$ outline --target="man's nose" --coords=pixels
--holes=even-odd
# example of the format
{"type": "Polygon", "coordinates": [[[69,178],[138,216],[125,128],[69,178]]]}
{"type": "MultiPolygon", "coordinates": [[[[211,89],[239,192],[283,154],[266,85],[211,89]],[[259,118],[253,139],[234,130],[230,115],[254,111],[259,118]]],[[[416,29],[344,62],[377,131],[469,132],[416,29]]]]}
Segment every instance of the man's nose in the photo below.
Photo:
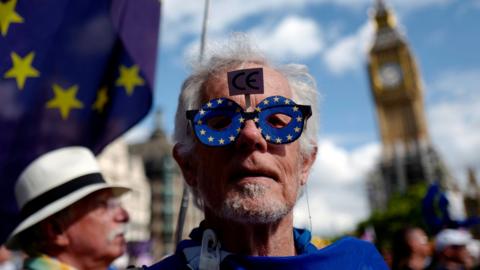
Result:
{"type": "Polygon", "coordinates": [[[237,148],[243,150],[243,149],[250,150],[257,150],[263,152],[267,151],[267,141],[263,138],[260,130],[256,127],[255,123],[255,119],[250,120],[246,120],[245,125],[240,131],[236,144],[237,148]]]}
{"type": "Polygon", "coordinates": [[[127,223],[129,220],[129,215],[125,208],[123,206],[119,206],[115,211],[116,211],[115,216],[115,220],[119,222],[122,222],[127,223]]]}

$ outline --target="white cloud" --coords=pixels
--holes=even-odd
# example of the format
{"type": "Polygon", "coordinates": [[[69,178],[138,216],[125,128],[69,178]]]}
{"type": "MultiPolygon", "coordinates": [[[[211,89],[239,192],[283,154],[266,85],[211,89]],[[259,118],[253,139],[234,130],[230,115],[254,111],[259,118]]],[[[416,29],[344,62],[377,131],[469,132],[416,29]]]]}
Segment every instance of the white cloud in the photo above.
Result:
{"type": "Polygon", "coordinates": [[[393,0],[395,1],[391,1],[394,8],[398,8],[403,10],[406,11],[410,11],[423,8],[429,7],[431,6],[446,5],[452,2],[457,1],[455,0],[424,0],[420,1],[416,0],[393,0]]]}
{"type": "Polygon", "coordinates": [[[311,19],[302,18],[295,16],[290,16],[285,18],[277,25],[273,27],[266,27],[262,26],[251,30],[250,32],[253,37],[260,42],[259,46],[266,52],[274,58],[283,60],[286,59],[302,59],[314,56],[320,52],[324,47],[322,35],[317,23],[311,19]]]}
{"type": "MultiPolygon", "coordinates": [[[[300,8],[309,0],[267,0],[263,1],[249,0],[234,0],[230,1],[210,1],[208,24],[209,35],[224,35],[227,29],[231,29],[234,24],[244,21],[249,17],[265,13],[272,14],[281,10],[300,8]]],[[[167,45],[176,45],[182,38],[194,34],[199,37],[202,25],[204,10],[204,1],[193,0],[188,1],[165,0],[162,14],[164,15],[163,37],[167,45]]]]}
{"type": "MultiPolygon", "coordinates": [[[[378,143],[373,143],[364,145],[350,151],[348,151],[328,140],[322,139],[319,143],[318,155],[311,174],[308,186],[308,195],[314,233],[322,236],[338,234],[354,229],[357,222],[367,217],[369,210],[366,194],[365,179],[367,172],[374,166],[380,151],[380,147],[378,143]]],[[[308,226],[308,214],[307,210],[306,195],[299,202],[295,211],[295,222],[297,226],[308,226]]]]}
{"type": "MultiPolygon", "coordinates": [[[[266,25],[251,29],[248,33],[251,38],[260,49],[273,59],[281,61],[292,61],[311,57],[320,53],[324,45],[321,32],[314,20],[302,18],[294,16],[289,16],[280,21],[278,24],[266,25]]],[[[220,35],[210,35],[208,45],[213,46],[205,48],[205,54],[216,53],[215,46],[225,44],[230,36],[220,35]]],[[[184,58],[189,59],[195,59],[200,49],[199,40],[195,40],[184,46],[184,58]]]]}
{"type": "Polygon", "coordinates": [[[342,38],[327,49],[324,56],[324,60],[329,70],[336,74],[340,74],[345,72],[362,68],[365,61],[365,56],[367,53],[368,47],[373,37],[374,29],[372,22],[369,19],[365,24],[360,27],[356,33],[342,38]]]}
{"type": "Polygon", "coordinates": [[[447,165],[452,171],[455,177],[463,183],[466,181],[466,167],[474,167],[479,174],[480,172],[480,96],[478,93],[480,82],[480,70],[452,70],[439,75],[436,83],[430,85],[429,94],[435,102],[428,107],[428,116],[432,138],[436,147],[440,152],[447,165]]]}
{"type": "MultiPolygon", "coordinates": [[[[259,25],[265,24],[267,16],[278,16],[287,12],[308,10],[326,4],[335,5],[350,9],[356,10],[359,12],[364,12],[364,8],[369,7],[373,4],[371,0],[265,0],[261,1],[253,0],[232,0],[228,1],[210,1],[210,8],[208,25],[209,31],[209,35],[225,35],[225,33],[232,31],[233,25],[238,25],[254,17],[259,20],[259,25]],[[265,17],[258,18],[260,15],[265,17]]],[[[204,1],[193,0],[187,1],[163,0],[162,15],[162,39],[165,44],[169,46],[177,46],[185,37],[199,36],[201,30],[204,11],[204,1]]],[[[445,5],[453,0],[396,0],[391,4],[400,12],[404,11],[409,11],[434,5],[445,5]]]]}

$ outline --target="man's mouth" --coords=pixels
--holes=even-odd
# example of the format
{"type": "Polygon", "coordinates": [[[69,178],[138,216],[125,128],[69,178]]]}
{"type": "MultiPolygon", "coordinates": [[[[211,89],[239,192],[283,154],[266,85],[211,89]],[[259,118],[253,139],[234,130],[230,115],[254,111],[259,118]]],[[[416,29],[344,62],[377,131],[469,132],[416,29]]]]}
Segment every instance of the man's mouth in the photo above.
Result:
{"type": "Polygon", "coordinates": [[[124,236],[126,233],[127,229],[127,225],[121,225],[119,226],[108,233],[107,238],[108,241],[113,241],[115,238],[120,237],[124,238],[124,236]]]}
{"type": "Polygon", "coordinates": [[[252,180],[252,181],[264,179],[268,179],[270,180],[277,181],[277,179],[276,175],[272,172],[268,170],[250,169],[241,169],[234,171],[230,179],[234,182],[247,181],[252,180]]]}

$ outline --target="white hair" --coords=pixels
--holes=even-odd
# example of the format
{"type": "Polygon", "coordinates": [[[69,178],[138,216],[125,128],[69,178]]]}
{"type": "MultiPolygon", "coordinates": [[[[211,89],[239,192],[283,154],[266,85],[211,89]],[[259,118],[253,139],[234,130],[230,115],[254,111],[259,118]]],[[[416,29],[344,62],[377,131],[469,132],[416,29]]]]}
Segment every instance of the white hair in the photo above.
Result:
{"type": "MultiPolygon", "coordinates": [[[[185,157],[192,157],[192,152],[195,142],[193,133],[186,117],[186,110],[197,109],[201,107],[202,95],[206,82],[212,77],[228,69],[239,68],[248,63],[254,63],[264,66],[268,66],[282,74],[287,79],[293,94],[293,99],[297,104],[310,105],[312,110],[312,117],[308,121],[302,135],[299,139],[300,145],[300,153],[302,157],[307,158],[316,150],[317,143],[318,115],[317,97],[318,95],[315,80],[305,65],[297,64],[275,65],[269,62],[260,50],[253,45],[247,35],[238,33],[233,35],[226,43],[209,44],[208,51],[203,61],[191,61],[191,65],[192,71],[189,77],[183,83],[179,97],[175,120],[174,136],[173,141],[177,144],[179,154],[185,157]]],[[[192,192],[198,205],[198,196],[197,191],[192,190],[192,192]]]]}

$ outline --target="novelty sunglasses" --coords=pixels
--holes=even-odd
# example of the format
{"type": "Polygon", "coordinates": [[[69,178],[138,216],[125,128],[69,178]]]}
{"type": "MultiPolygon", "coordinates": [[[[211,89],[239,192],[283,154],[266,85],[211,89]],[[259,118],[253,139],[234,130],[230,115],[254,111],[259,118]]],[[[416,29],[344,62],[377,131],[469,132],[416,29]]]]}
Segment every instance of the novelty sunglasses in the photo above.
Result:
{"type": "Polygon", "coordinates": [[[264,99],[258,103],[253,112],[247,112],[238,104],[234,101],[227,98],[221,98],[213,99],[205,104],[198,110],[187,110],[186,115],[187,119],[191,121],[195,135],[199,141],[205,145],[217,147],[224,146],[231,144],[238,138],[240,132],[244,127],[247,120],[253,120],[256,126],[260,131],[263,137],[268,143],[275,144],[287,144],[293,142],[301,136],[307,119],[312,115],[311,107],[307,105],[299,105],[290,99],[282,96],[272,96],[264,99]]]}

